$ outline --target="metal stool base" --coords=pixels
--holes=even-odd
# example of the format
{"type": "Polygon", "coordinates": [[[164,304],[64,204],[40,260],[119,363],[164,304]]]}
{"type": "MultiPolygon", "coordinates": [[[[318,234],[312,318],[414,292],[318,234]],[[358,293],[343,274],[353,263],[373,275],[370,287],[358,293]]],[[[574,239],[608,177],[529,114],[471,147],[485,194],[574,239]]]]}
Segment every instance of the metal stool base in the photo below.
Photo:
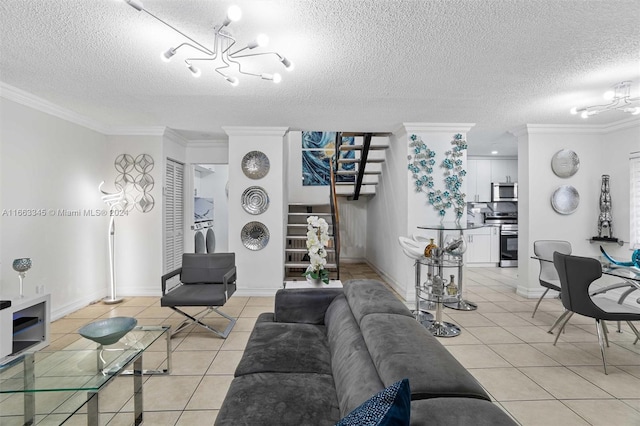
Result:
{"type": "Polygon", "coordinates": [[[477,308],[477,304],[473,302],[467,301],[463,299],[461,299],[454,302],[445,302],[444,305],[448,308],[450,308],[456,310],[470,311],[478,309],[477,308]]]}
{"type": "MultiPolygon", "coordinates": [[[[433,314],[430,313],[421,309],[419,312],[418,317],[416,318],[418,322],[422,323],[425,322],[431,322],[435,319],[434,318],[433,314]]],[[[416,312],[415,310],[411,310],[411,311],[415,318],[416,312]]]]}
{"type": "Polygon", "coordinates": [[[461,332],[460,328],[456,325],[452,323],[446,322],[442,322],[438,323],[434,321],[421,321],[421,323],[433,336],[438,337],[454,337],[458,336],[461,332]]]}

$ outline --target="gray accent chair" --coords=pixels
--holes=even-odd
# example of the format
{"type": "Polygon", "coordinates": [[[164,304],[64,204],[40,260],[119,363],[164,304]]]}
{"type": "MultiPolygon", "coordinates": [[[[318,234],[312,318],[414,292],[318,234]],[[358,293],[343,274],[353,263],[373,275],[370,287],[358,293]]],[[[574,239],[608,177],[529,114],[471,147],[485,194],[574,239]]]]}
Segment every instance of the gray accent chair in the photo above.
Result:
{"type": "MultiPolygon", "coordinates": [[[[603,361],[604,371],[607,375],[606,367],[605,344],[609,345],[604,321],[626,321],[638,339],[640,334],[631,321],[640,321],[640,311],[631,312],[632,308],[626,307],[604,297],[592,297],[589,293],[589,286],[602,276],[602,268],[600,263],[597,259],[585,257],[573,256],[555,252],[553,258],[561,283],[562,295],[561,300],[567,311],[595,319],[597,333],[603,361]]],[[[563,322],[554,342],[556,344],[559,334],[568,322],[569,316],[563,322]]]]}
{"type": "Polygon", "coordinates": [[[549,290],[554,290],[560,293],[561,292],[559,276],[553,263],[553,253],[557,251],[564,254],[571,254],[572,250],[570,242],[558,240],[536,240],[533,247],[535,256],[541,258],[540,263],[539,281],[541,286],[546,288],[535,306],[532,316],[533,318],[541,302],[549,290]]]}
{"type": "Polygon", "coordinates": [[[235,253],[218,253],[212,254],[190,253],[183,253],[182,267],[168,273],[161,278],[162,289],[161,306],[168,307],[186,317],[185,321],[178,326],[172,334],[178,333],[191,324],[195,324],[215,333],[222,338],[226,338],[236,323],[236,319],[218,310],[217,307],[222,307],[236,290],[236,278],[235,253]],[[224,331],[219,331],[206,324],[201,320],[211,312],[215,312],[230,321],[224,331]],[[204,307],[204,309],[195,315],[190,315],[178,307],[204,307]],[[179,283],[167,289],[168,281],[178,275],[180,276],[179,283]]]}

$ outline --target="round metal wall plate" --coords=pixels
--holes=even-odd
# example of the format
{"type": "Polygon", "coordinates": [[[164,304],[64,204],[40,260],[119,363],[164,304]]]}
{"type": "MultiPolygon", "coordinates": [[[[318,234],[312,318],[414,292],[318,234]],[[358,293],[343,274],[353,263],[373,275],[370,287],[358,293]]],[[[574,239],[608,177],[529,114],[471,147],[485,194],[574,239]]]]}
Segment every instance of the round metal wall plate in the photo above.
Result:
{"type": "Polygon", "coordinates": [[[246,224],[241,231],[241,239],[244,246],[249,249],[255,251],[263,249],[269,243],[269,232],[266,226],[260,222],[254,221],[246,224]]]}
{"type": "Polygon", "coordinates": [[[242,206],[247,213],[254,215],[262,214],[268,209],[269,205],[269,197],[264,188],[257,186],[251,186],[244,191],[242,195],[241,200],[242,206]]]}
{"type": "Polygon", "coordinates": [[[268,157],[263,152],[259,151],[251,151],[244,156],[241,163],[242,169],[246,176],[252,179],[259,179],[265,176],[269,171],[270,167],[270,163],[268,157]]]}
{"type": "Polygon", "coordinates": [[[568,215],[574,213],[577,209],[579,204],[580,198],[578,191],[572,185],[564,185],[557,188],[553,193],[551,197],[551,203],[554,210],[559,214],[568,215]]]}
{"type": "Polygon", "coordinates": [[[573,151],[568,149],[564,149],[557,152],[552,158],[551,163],[551,167],[554,173],[559,177],[566,178],[572,176],[577,172],[579,168],[580,162],[578,155],[573,151]]]}

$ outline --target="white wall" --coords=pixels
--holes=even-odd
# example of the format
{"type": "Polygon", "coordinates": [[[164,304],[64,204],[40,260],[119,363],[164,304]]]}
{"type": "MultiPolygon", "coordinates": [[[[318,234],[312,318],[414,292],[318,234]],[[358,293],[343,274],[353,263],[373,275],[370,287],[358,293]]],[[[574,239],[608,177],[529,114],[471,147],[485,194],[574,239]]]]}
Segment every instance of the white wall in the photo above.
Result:
{"type": "MultiPolygon", "coordinates": [[[[156,203],[151,211],[144,213],[135,208],[126,216],[115,218],[116,278],[117,296],[160,295],[160,279],[162,272],[163,243],[162,236],[163,205],[162,190],[165,164],[164,160],[163,135],[156,136],[108,136],[108,148],[104,161],[108,167],[104,174],[105,186],[102,188],[109,192],[115,192],[114,180],[118,174],[112,162],[121,154],[130,154],[134,159],[141,154],[148,154],[154,159],[154,166],[150,173],[154,180],[154,186],[150,193],[156,203]]],[[[139,195],[139,190],[133,192],[139,195]]],[[[108,256],[105,260],[108,265],[108,256]]]]}
{"type": "MultiPolygon", "coordinates": [[[[612,212],[615,236],[624,241],[629,240],[629,177],[628,164],[629,152],[640,149],[640,121],[633,124],[619,125],[607,127],[597,126],[559,126],[527,125],[518,133],[520,182],[519,187],[519,260],[518,274],[519,278],[518,293],[527,297],[539,297],[543,290],[538,283],[539,262],[530,258],[533,254],[533,241],[541,239],[558,239],[571,241],[573,254],[585,256],[599,256],[599,244],[590,244],[589,239],[597,234],[601,175],[608,173],[611,177],[612,212]],[[553,210],[549,199],[558,185],[573,185],[580,194],[580,203],[576,212],[570,215],[560,215],[553,210]],[[556,176],[550,168],[551,157],[560,149],[571,149],[580,157],[580,168],[575,175],[564,179],[556,176]]],[[[612,244],[603,245],[607,251],[626,259],[631,258],[628,243],[622,248],[612,244]]]]}
{"type": "MultiPolygon", "coordinates": [[[[436,231],[424,231],[417,229],[419,225],[440,224],[440,217],[428,202],[424,193],[415,193],[412,177],[407,168],[407,157],[410,152],[409,137],[413,134],[420,136],[427,146],[438,153],[437,163],[434,169],[434,178],[441,173],[437,164],[444,159],[444,152],[452,148],[451,142],[455,133],[462,133],[464,138],[472,124],[405,123],[390,139],[390,148],[387,152],[387,160],[383,165],[382,180],[378,188],[378,194],[370,201],[367,225],[367,261],[375,267],[385,277],[398,293],[407,300],[415,299],[413,261],[404,255],[398,241],[398,236],[410,236],[416,232],[436,238],[436,231]]],[[[452,221],[456,218],[450,210],[444,220],[452,221]]],[[[435,179],[437,189],[445,189],[439,185],[439,179],[435,179]]],[[[462,193],[466,191],[466,183],[463,179],[462,193]]],[[[462,158],[466,164],[466,151],[462,158]]],[[[448,274],[455,271],[447,271],[448,274]]]]}
{"type": "Polygon", "coordinates": [[[18,277],[12,266],[13,259],[20,257],[32,257],[33,265],[25,279],[25,294],[34,294],[36,286],[45,286],[45,291],[51,293],[52,317],[57,318],[107,295],[108,282],[107,217],[85,216],[84,209],[104,209],[97,187],[106,174],[107,138],[99,133],[0,97],[0,173],[2,184],[1,209],[45,209],[46,216],[28,217],[0,216],[1,239],[0,245],[0,294],[18,294],[18,277]],[[81,210],[81,216],[54,216],[51,212],[60,210],[81,210]]]}
{"type": "Polygon", "coordinates": [[[286,195],[284,191],[287,182],[285,148],[286,128],[224,127],[229,137],[229,251],[236,253],[236,265],[238,270],[237,285],[237,294],[264,295],[274,294],[277,289],[282,287],[284,275],[284,246],[286,229],[284,225],[286,216],[286,195]],[[241,207],[241,195],[246,188],[254,185],[262,186],[266,191],[271,201],[268,210],[260,215],[251,215],[241,207]],[[242,228],[248,223],[254,221],[261,222],[269,229],[270,237],[267,246],[257,251],[252,251],[243,245],[240,237],[242,228]],[[251,179],[244,174],[241,167],[242,158],[249,152],[256,150],[261,151],[268,157],[270,164],[269,172],[262,179],[251,179]]]}

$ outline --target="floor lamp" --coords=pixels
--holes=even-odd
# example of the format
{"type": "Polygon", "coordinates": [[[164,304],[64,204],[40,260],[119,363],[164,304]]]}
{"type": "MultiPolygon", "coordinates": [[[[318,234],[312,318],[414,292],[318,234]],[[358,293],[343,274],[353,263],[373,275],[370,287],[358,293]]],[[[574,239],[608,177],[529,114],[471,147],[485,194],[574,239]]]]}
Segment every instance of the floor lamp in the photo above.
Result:
{"type": "Polygon", "coordinates": [[[115,215],[111,214],[111,211],[121,209],[124,201],[124,190],[122,189],[116,193],[108,193],[101,189],[105,181],[102,181],[99,186],[99,190],[102,194],[102,199],[109,208],[110,215],[110,219],[108,231],[110,270],[110,283],[111,295],[103,299],[103,302],[107,304],[114,304],[122,302],[124,299],[116,297],[115,255],[115,215]]]}

